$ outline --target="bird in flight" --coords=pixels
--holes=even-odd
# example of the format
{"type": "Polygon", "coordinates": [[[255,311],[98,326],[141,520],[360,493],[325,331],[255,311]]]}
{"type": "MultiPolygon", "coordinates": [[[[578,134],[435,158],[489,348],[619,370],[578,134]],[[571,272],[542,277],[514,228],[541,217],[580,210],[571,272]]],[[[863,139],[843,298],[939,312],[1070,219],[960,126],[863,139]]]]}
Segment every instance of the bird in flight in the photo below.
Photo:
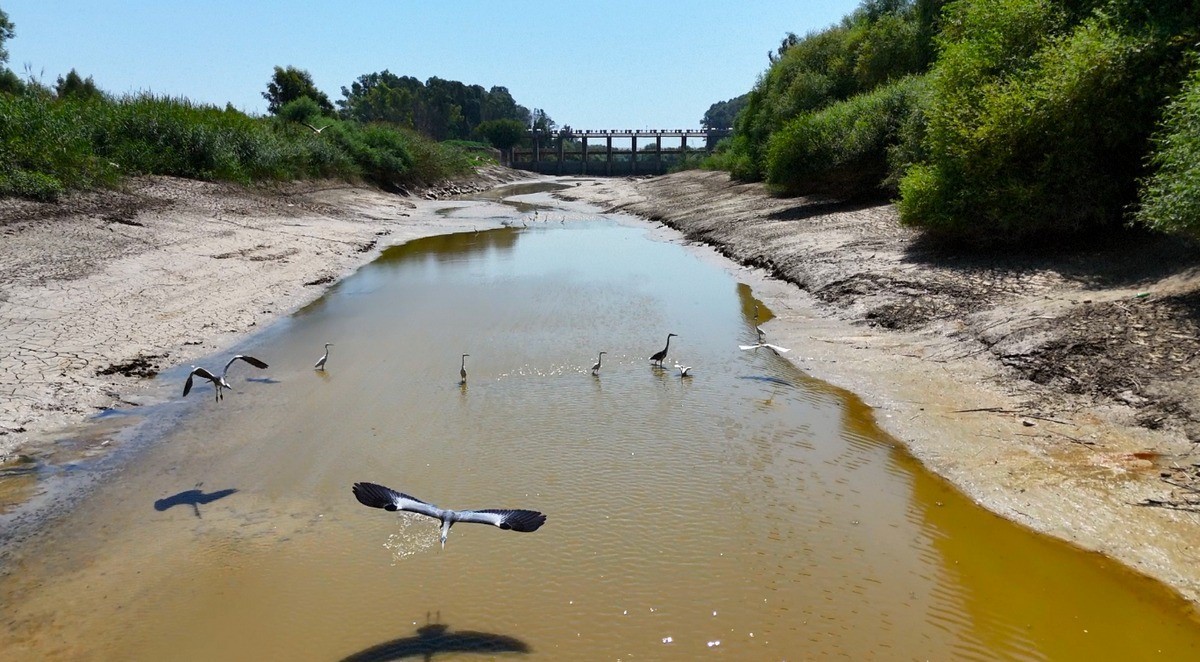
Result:
{"type": "Polygon", "coordinates": [[[231,365],[238,360],[242,360],[257,368],[263,369],[267,368],[268,364],[254,357],[246,355],[235,355],[228,361],[219,377],[202,367],[193,366],[186,380],[183,392],[185,398],[193,387],[193,378],[198,377],[209,380],[213,383],[215,391],[215,400],[223,400],[223,389],[232,389],[231,385],[227,382],[226,377],[231,365]]]}
{"type": "Polygon", "coordinates": [[[666,358],[669,348],[670,338],[678,335],[674,333],[669,333],[667,337],[666,345],[664,349],[652,355],[649,359],[651,362],[656,364],[660,367],[662,367],[662,361],[666,358]]]}
{"type": "Polygon", "coordinates": [[[597,376],[602,365],[602,357],[607,353],[604,351],[600,351],[598,357],[598,361],[592,366],[591,371],[591,375],[597,376]]]}
{"type": "Polygon", "coordinates": [[[304,123],[304,125],[314,131],[315,133],[320,134],[324,130],[332,124],[328,124],[319,128],[316,127],[308,123],[304,123]]]}
{"type": "Polygon", "coordinates": [[[534,532],[546,522],[546,516],[538,511],[514,509],[457,510],[443,509],[410,496],[381,485],[367,482],[358,482],[353,485],[352,490],[358,501],[368,507],[379,508],[392,512],[400,511],[416,513],[441,521],[440,533],[441,545],[444,549],[448,533],[452,525],[458,522],[469,522],[493,525],[505,530],[511,530],[521,532],[534,532]]]}
{"type": "Polygon", "coordinates": [[[739,345],[740,350],[753,350],[762,347],[769,348],[777,354],[785,353],[790,351],[790,349],[763,342],[752,345],[739,345]]]}
{"type": "Polygon", "coordinates": [[[329,347],[333,346],[333,343],[325,343],[325,352],[316,363],[313,367],[318,370],[323,370],[329,355],[329,347]]]}

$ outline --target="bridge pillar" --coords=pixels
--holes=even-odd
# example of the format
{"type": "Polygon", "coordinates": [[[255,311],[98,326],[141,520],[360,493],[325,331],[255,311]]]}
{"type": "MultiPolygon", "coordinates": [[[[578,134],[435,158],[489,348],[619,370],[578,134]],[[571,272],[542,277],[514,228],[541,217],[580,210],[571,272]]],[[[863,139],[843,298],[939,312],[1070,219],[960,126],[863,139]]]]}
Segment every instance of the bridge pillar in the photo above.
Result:
{"type": "Polygon", "coordinates": [[[635,132],[631,136],[631,168],[630,175],[637,175],[637,163],[638,159],[637,146],[637,136],[635,132]]]}
{"type": "Polygon", "coordinates": [[[588,139],[586,135],[582,135],[581,138],[582,143],[581,166],[581,175],[587,175],[588,157],[588,139]]]}
{"type": "Polygon", "coordinates": [[[662,160],[662,154],[661,135],[657,135],[656,138],[655,156],[656,164],[656,169],[655,174],[663,175],[662,160]]]}
{"type": "Polygon", "coordinates": [[[565,135],[560,134],[558,138],[556,175],[562,175],[563,173],[564,143],[565,135]]]}
{"type": "Polygon", "coordinates": [[[612,139],[611,134],[606,137],[606,165],[605,174],[610,176],[612,173],[612,139]]]}

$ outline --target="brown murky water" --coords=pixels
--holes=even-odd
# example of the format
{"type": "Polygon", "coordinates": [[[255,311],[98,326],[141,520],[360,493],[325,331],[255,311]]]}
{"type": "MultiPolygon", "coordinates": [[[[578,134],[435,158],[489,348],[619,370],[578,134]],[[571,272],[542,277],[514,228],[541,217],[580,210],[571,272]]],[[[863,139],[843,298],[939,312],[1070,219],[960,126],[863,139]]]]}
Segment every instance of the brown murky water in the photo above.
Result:
{"type": "MultiPolygon", "coordinates": [[[[1099,558],[1027,532],[980,509],[921,468],[875,427],[870,410],[850,394],[813,380],[768,350],[738,351],[754,338],[751,291],[678,245],[649,240],[641,227],[598,221],[539,225],[433,238],[395,248],[304,310],[240,348],[271,362],[267,371],[233,367],[233,391],[218,405],[207,386],[156,415],[173,420],[156,441],[112,469],[76,508],[8,551],[0,584],[0,654],[4,659],[239,660],[373,660],[526,656],[554,660],[829,659],[1194,659],[1200,652],[1200,623],[1187,605],[1163,588],[1099,558]],[[445,507],[536,508],[550,517],[542,530],[525,534],[460,523],[440,550],[433,521],[364,508],[350,494],[355,481],[376,481],[445,507]],[[670,331],[676,333],[667,362],[695,366],[691,379],[647,364],[670,331]],[[335,342],[324,374],[310,369],[325,342],[335,342]],[[587,372],[601,349],[608,352],[598,379],[587,372]],[[467,353],[468,385],[458,386],[460,354],[467,353]]],[[[183,369],[164,376],[164,388],[178,389],[183,369]]],[[[28,471],[4,479],[30,490],[28,471]]]]}

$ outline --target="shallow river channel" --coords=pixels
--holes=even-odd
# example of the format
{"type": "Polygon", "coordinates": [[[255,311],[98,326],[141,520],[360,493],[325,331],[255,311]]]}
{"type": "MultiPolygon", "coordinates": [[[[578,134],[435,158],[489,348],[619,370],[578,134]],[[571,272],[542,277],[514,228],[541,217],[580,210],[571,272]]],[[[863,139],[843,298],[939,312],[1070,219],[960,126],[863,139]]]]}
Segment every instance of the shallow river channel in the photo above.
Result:
{"type": "MultiPolygon", "coordinates": [[[[7,543],[0,579],[0,658],[7,660],[357,660],[533,658],[548,660],[1013,659],[1198,659],[1200,622],[1181,598],[1107,560],[1031,533],[980,509],[921,466],[876,426],[871,410],[853,395],[812,378],[769,349],[738,350],[755,340],[754,305],[771,312],[728,268],[637,220],[558,210],[544,193],[522,197],[540,208],[465,201],[449,204],[445,214],[488,219],[508,213],[507,227],[428,238],[392,248],[316,301],[234,349],[269,361],[266,371],[235,363],[224,401],[215,402],[208,382],[179,398],[187,365],[158,376],[162,403],[94,422],[62,445],[111,434],[120,450],[57,461],[49,448],[38,470],[0,478],[0,492],[41,494],[55,481],[91,484],[65,513],[7,543]],[[465,522],[454,526],[442,550],[435,520],[362,507],[350,493],[355,481],[377,482],[447,508],[532,508],[549,516],[541,530],[523,534],[465,522]],[[661,348],[674,332],[664,370],[646,359],[661,348]],[[325,372],[311,369],[326,342],[334,342],[325,372]],[[601,349],[607,352],[598,377],[589,372],[601,349]],[[693,366],[692,377],[680,378],[674,362],[693,366]],[[460,386],[459,368],[465,352],[468,381],[460,386]]],[[[219,370],[228,354],[203,361],[219,370]]]]}

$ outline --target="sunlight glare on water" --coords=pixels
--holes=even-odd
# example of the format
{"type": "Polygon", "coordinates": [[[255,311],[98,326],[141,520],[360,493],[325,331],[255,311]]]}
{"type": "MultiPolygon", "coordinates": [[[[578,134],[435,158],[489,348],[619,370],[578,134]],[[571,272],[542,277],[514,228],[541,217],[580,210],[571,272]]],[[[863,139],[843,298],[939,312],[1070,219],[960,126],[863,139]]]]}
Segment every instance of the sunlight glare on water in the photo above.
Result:
{"type": "Polygon", "coordinates": [[[988,514],[925,471],[875,426],[870,409],[846,392],[814,380],[769,350],[737,350],[754,339],[753,292],[681,245],[650,240],[640,224],[597,220],[435,237],[396,247],[287,320],[238,349],[269,360],[268,380],[241,371],[221,404],[206,390],[178,404],[179,424],[108,478],[69,514],[8,553],[0,583],[5,659],[406,659],[446,654],[521,654],[542,659],[825,659],[1138,659],[1164,651],[1181,660],[1197,656],[1200,632],[1192,610],[1157,584],[988,514]],[[535,508],[549,517],[540,531],[520,533],[458,523],[441,549],[436,521],[362,507],[349,490],[358,481],[377,482],[446,508],[535,508]],[[673,332],[665,370],[650,366],[647,356],[661,349],[673,332]],[[324,372],[311,370],[326,341],[336,343],[324,372]],[[608,352],[598,377],[589,372],[600,350],[608,352]],[[694,377],[680,378],[674,361],[694,366],[694,377]],[[458,370],[465,352],[468,381],[460,386],[458,370]]]}

